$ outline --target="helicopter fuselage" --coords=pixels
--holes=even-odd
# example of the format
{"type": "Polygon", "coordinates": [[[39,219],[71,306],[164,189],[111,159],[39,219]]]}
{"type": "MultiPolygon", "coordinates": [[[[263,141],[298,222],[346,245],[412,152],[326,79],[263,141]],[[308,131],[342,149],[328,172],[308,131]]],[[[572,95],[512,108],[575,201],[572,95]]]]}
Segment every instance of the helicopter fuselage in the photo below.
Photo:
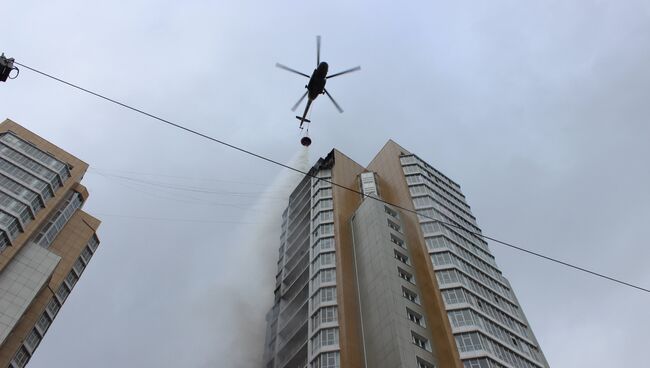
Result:
{"type": "Polygon", "coordinates": [[[319,94],[323,94],[327,78],[328,68],[328,64],[325,62],[321,62],[313,72],[308,83],[306,87],[308,91],[308,96],[309,100],[313,100],[317,98],[319,94]]]}
{"type": "MultiPolygon", "coordinates": [[[[310,76],[305,73],[299,71],[279,63],[276,63],[276,67],[309,79],[308,83],[304,86],[307,89],[291,109],[291,111],[295,111],[304,99],[307,98],[306,104],[302,116],[295,116],[300,122],[300,129],[303,129],[304,123],[311,123],[307,116],[314,100],[321,94],[326,94],[339,112],[342,114],[343,110],[325,88],[326,83],[328,79],[360,70],[360,66],[344,70],[328,76],[328,63],[320,61],[320,53],[321,37],[317,35],[316,42],[316,67],[310,76]]],[[[302,146],[310,146],[311,140],[307,135],[308,129],[301,141],[302,146]]]]}

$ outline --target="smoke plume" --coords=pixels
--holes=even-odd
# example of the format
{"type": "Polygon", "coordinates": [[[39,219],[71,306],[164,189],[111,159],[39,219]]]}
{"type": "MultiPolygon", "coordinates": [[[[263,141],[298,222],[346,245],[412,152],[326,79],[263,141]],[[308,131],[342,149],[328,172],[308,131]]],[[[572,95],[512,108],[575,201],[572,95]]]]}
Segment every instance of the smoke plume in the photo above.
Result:
{"type": "MultiPolygon", "coordinates": [[[[217,280],[218,285],[205,296],[199,307],[204,329],[213,329],[213,338],[207,338],[213,345],[210,350],[215,352],[201,363],[202,367],[246,368],[261,367],[265,336],[266,324],[265,317],[272,304],[280,241],[282,214],[288,203],[288,196],[303,177],[300,173],[285,169],[274,180],[267,190],[270,195],[263,195],[248,216],[249,220],[256,224],[245,228],[246,233],[239,236],[242,241],[238,244],[232,244],[233,248],[229,256],[232,260],[232,268],[238,271],[228,280],[217,280]],[[216,320],[216,326],[210,323],[216,320]],[[211,317],[203,319],[207,315],[211,317]]],[[[289,165],[304,171],[309,170],[309,150],[304,146],[292,159],[289,165]]]]}

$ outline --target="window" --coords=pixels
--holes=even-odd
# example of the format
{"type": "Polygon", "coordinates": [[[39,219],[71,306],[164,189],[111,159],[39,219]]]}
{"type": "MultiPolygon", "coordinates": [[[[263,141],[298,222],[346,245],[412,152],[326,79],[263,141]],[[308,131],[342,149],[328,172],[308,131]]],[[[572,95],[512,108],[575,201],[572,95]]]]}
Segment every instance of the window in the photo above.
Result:
{"type": "Polygon", "coordinates": [[[481,339],[479,334],[475,332],[468,333],[460,334],[455,336],[458,348],[461,352],[465,352],[478,350],[482,349],[481,339]]]}
{"type": "Polygon", "coordinates": [[[467,309],[462,310],[458,310],[447,312],[451,323],[453,327],[459,327],[475,325],[473,318],[472,312],[467,309]]]}
{"type": "Polygon", "coordinates": [[[59,188],[62,184],[61,180],[54,171],[42,165],[28,157],[18,152],[13,150],[4,144],[0,144],[0,151],[4,157],[8,158],[37,175],[41,177],[46,178],[52,187],[53,188],[59,188]]]}
{"type": "Polygon", "coordinates": [[[414,205],[417,209],[428,207],[432,207],[434,205],[434,201],[430,197],[426,196],[422,197],[417,197],[413,199],[414,205]]]}
{"type": "Polygon", "coordinates": [[[398,273],[399,277],[411,283],[414,283],[414,280],[413,275],[405,271],[400,268],[398,268],[398,273]]]}
{"type": "Polygon", "coordinates": [[[90,249],[86,246],[82,251],[81,255],[86,264],[89,262],[92,256],[92,253],[90,249]]]}
{"type": "Polygon", "coordinates": [[[338,328],[326,328],[328,329],[323,329],[316,333],[314,337],[311,339],[312,347],[312,351],[316,350],[323,346],[329,346],[338,344],[338,328]]]}
{"type": "Polygon", "coordinates": [[[68,167],[64,162],[60,161],[26,141],[10,133],[2,135],[1,139],[5,144],[37,161],[47,167],[58,173],[64,181],[70,176],[68,167]]]}
{"type": "Polygon", "coordinates": [[[395,250],[394,253],[394,257],[401,262],[408,265],[409,264],[409,260],[407,256],[395,250]]]}
{"type": "Polygon", "coordinates": [[[336,272],[335,269],[326,269],[328,270],[324,270],[320,271],[320,281],[323,282],[330,282],[335,281],[336,276],[336,272]]]}
{"type": "Polygon", "coordinates": [[[405,248],[405,245],[403,240],[397,237],[393,234],[392,233],[390,234],[391,242],[392,242],[402,248],[405,248]]]}
{"type": "Polygon", "coordinates": [[[397,218],[398,215],[396,211],[392,209],[387,206],[384,206],[385,212],[389,215],[395,218],[397,218]]]}
{"type": "Polygon", "coordinates": [[[408,319],[417,324],[424,327],[423,318],[419,313],[415,312],[408,308],[406,308],[407,315],[408,319]]]}
{"type": "Polygon", "coordinates": [[[318,250],[323,251],[330,250],[334,249],[334,238],[330,237],[326,238],[322,238],[317,241],[314,247],[314,248],[317,252],[318,250]]]}
{"type": "Polygon", "coordinates": [[[316,292],[312,298],[312,310],[316,310],[322,303],[336,301],[336,287],[323,287],[316,292]]]}
{"type": "Polygon", "coordinates": [[[0,170],[8,177],[19,180],[27,185],[29,189],[31,189],[39,193],[43,197],[43,201],[47,201],[48,199],[52,198],[54,194],[46,182],[38,178],[8,161],[0,158],[0,170]]]}
{"type": "Polygon", "coordinates": [[[340,368],[340,360],[339,351],[329,352],[320,354],[311,364],[311,368],[340,368]]]}
{"type": "Polygon", "coordinates": [[[34,214],[44,207],[44,206],[37,194],[32,190],[17,182],[11,179],[7,176],[0,174],[0,185],[7,190],[14,194],[18,197],[23,199],[23,202],[29,203],[32,210],[33,210],[34,214]]]}
{"type": "Polygon", "coordinates": [[[30,357],[29,353],[27,351],[24,346],[21,345],[17,352],[16,353],[13,359],[13,363],[15,367],[24,368],[27,363],[30,357]]]}
{"type": "Polygon", "coordinates": [[[319,290],[320,301],[323,302],[333,301],[336,300],[336,291],[335,287],[327,287],[319,290]]]}
{"type": "Polygon", "coordinates": [[[435,368],[433,364],[426,361],[419,357],[416,357],[417,363],[417,368],[435,368]]]}
{"type": "Polygon", "coordinates": [[[94,253],[96,250],[99,244],[99,241],[96,235],[94,233],[93,235],[89,241],[88,241],[87,245],[91,250],[94,253]]]}
{"type": "Polygon", "coordinates": [[[448,284],[454,282],[459,282],[458,276],[455,270],[446,270],[444,271],[436,272],[437,280],[438,278],[439,283],[444,284],[448,284]]]}
{"type": "Polygon", "coordinates": [[[419,299],[418,295],[414,292],[404,287],[402,287],[402,296],[414,303],[419,304],[419,299]]]}
{"type": "Polygon", "coordinates": [[[13,216],[0,210],[0,223],[3,227],[7,229],[8,233],[4,233],[12,240],[16,238],[20,230],[18,226],[18,219],[13,216]]]}
{"type": "Polygon", "coordinates": [[[322,323],[328,323],[337,321],[337,306],[327,306],[329,307],[324,307],[314,314],[312,318],[312,330],[317,330],[322,323]]]}
{"type": "Polygon", "coordinates": [[[75,192],[70,192],[66,198],[66,200],[49,219],[47,223],[39,230],[39,232],[32,240],[47,249],[62,229],[78,208],[82,207],[82,199],[80,194],[75,192]]]}
{"type": "Polygon", "coordinates": [[[468,360],[463,360],[464,368],[502,368],[503,366],[494,362],[494,361],[490,360],[486,358],[476,358],[468,360]]]}
{"type": "Polygon", "coordinates": [[[449,252],[444,252],[442,253],[436,253],[431,255],[432,262],[435,266],[439,266],[455,264],[457,262],[452,262],[452,257],[449,252]]]}
{"type": "Polygon", "coordinates": [[[314,196],[315,198],[317,197],[321,198],[326,197],[332,197],[332,189],[330,188],[321,188],[323,189],[319,189],[314,196]]]}
{"type": "Polygon", "coordinates": [[[409,166],[405,166],[404,165],[403,170],[405,174],[409,174],[418,173],[419,171],[419,167],[418,169],[417,165],[411,165],[409,166]]]}
{"type": "Polygon", "coordinates": [[[411,332],[412,336],[412,342],[419,347],[423,349],[428,350],[431,348],[427,339],[414,332],[411,332]]]}
{"type": "Polygon", "coordinates": [[[322,330],[320,334],[321,338],[321,346],[334,345],[338,343],[338,328],[328,328],[330,329],[326,329],[322,330]]]}
{"type": "Polygon", "coordinates": [[[329,210],[325,211],[321,211],[316,215],[315,219],[315,223],[321,222],[325,222],[332,221],[333,219],[333,211],[329,210]]]}
{"type": "Polygon", "coordinates": [[[66,277],[66,281],[70,287],[71,288],[75,285],[79,278],[77,276],[74,272],[72,269],[66,277]]]}
{"type": "Polygon", "coordinates": [[[4,250],[10,243],[8,236],[4,230],[0,230],[0,252],[4,250]]]}
{"type": "Polygon", "coordinates": [[[330,252],[328,253],[322,253],[318,255],[315,259],[312,264],[314,272],[324,267],[333,266],[335,265],[335,254],[334,252],[330,252]]]}
{"type": "Polygon", "coordinates": [[[73,266],[74,271],[80,276],[85,268],[85,266],[81,258],[78,258],[75,262],[73,266]]]}
{"type": "Polygon", "coordinates": [[[406,176],[407,185],[408,184],[410,185],[415,184],[422,183],[423,181],[422,177],[418,174],[414,175],[412,175],[406,176]]]}
{"type": "Polygon", "coordinates": [[[58,312],[60,308],[60,304],[57,300],[57,299],[53,297],[48,304],[46,308],[47,312],[49,313],[52,318],[54,318],[58,312]]]}
{"type": "Polygon", "coordinates": [[[327,224],[323,224],[317,227],[314,231],[313,233],[314,237],[333,235],[334,231],[334,226],[331,222],[327,224]]]}
{"type": "Polygon", "coordinates": [[[56,293],[56,295],[61,303],[63,303],[67,297],[69,295],[70,291],[67,286],[63,283],[62,283],[58,289],[56,293]]]}
{"type": "Polygon", "coordinates": [[[31,331],[25,340],[26,345],[27,344],[28,348],[31,348],[31,351],[34,351],[38,345],[41,340],[41,337],[38,331],[35,328],[31,330],[31,331]]]}
{"type": "MultiPolygon", "coordinates": [[[[445,290],[442,292],[444,299],[445,303],[449,305],[456,304],[464,302],[466,302],[466,299],[462,289],[448,289],[450,290],[445,290]]],[[[479,307],[481,306],[479,301],[479,307]]]]}
{"type": "Polygon", "coordinates": [[[387,222],[389,227],[394,230],[398,232],[401,232],[401,228],[400,226],[396,224],[392,221],[388,219],[387,222]]]}
{"type": "Polygon", "coordinates": [[[423,232],[427,234],[431,233],[444,232],[444,230],[438,223],[434,222],[429,222],[421,224],[421,228],[423,232]]]}
{"type": "Polygon", "coordinates": [[[317,274],[312,280],[312,290],[318,289],[322,283],[333,282],[337,281],[336,280],[336,270],[334,269],[327,269],[323,270],[320,270],[317,274]]]}
{"type": "Polygon", "coordinates": [[[43,313],[38,320],[36,325],[40,330],[42,334],[42,335],[46,332],[50,325],[52,320],[51,319],[47,314],[48,313],[43,313]]]}
{"type": "Polygon", "coordinates": [[[411,186],[409,189],[412,196],[417,196],[419,195],[432,193],[432,191],[428,189],[425,185],[418,185],[414,186],[411,186]]]}
{"type": "Polygon", "coordinates": [[[332,199],[322,199],[318,201],[315,207],[317,209],[331,209],[333,205],[333,203],[332,199]]]}
{"type": "Polygon", "coordinates": [[[331,307],[326,307],[322,309],[321,310],[321,321],[324,323],[337,321],[337,307],[333,306],[331,307]]]}

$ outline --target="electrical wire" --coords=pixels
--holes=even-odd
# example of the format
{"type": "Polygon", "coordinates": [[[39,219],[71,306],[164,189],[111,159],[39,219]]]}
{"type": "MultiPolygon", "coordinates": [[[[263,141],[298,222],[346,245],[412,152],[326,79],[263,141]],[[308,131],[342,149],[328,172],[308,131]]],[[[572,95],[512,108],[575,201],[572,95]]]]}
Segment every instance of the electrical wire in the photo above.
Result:
{"type": "Polygon", "coordinates": [[[254,182],[239,181],[219,179],[209,178],[199,178],[184,176],[153,173],[148,173],[136,171],[124,170],[109,169],[94,167],[89,167],[88,170],[90,172],[95,171],[107,173],[112,173],[116,175],[134,174],[139,176],[162,177],[166,178],[179,179],[190,181],[217,182],[223,183],[240,184],[262,187],[268,187],[268,183],[254,182]]]}
{"type": "MultiPolygon", "coordinates": [[[[144,189],[142,187],[138,187],[136,183],[127,183],[119,181],[116,181],[116,183],[126,188],[140,192],[150,197],[159,198],[184,203],[207,206],[226,207],[233,208],[244,211],[249,209],[238,204],[213,202],[204,200],[204,199],[186,195],[182,197],[177,194],[167,192],[159,193],[144,189]]],[[[106,175],[105,178],[112,179],[106,175]]],[[[243,204],[247,206],[251,204],[243,204]]]]}
{"type": "MultiPolygon", "coordinates": [[[[114,180],[116,184],[135,191],[142,193],[151,198],[165,199],[165,200],[194,205],[217,207],[228,207],[243,211],[251,211],[250,207],[256,204],[244,203],[237,204],[208,201],[202,198],[198,198],[193,196],[189,196],[186,194],[182,196],[176,193],[167,192],[163,189],[159,188],[153,188],[162,191],[161,193],[149,190],[151,188],[144,189],[138,186],[138,183],[124,182],[118,180],[114,180]]],[[[96,174],[109,180],[115,179],[114,178],[109,175],[103,174],[95,170],[96,174]]],[[[258,208],[254,211],[267,213],[258,208]]],[[[286,200],[289,198],[283,198],[279,199],[277,198],[273,200],[286,200]]],[[[269,198],[261,197],[266,201],[272,200],[269,198]]]]}
{"type": "Polygon", "coordinates": [[[337,187],[347,190],[392,206],[407,212],[415,214],[429,219],[440,224],[460,229],[466,232],[482,238],[490,240],[496,243],[564,266],[601,278],[626,286],[650,293],[650,289],[644,288],[576,265],[523,248],[519,246],[468,230],[461,226],[445,222],[440,220],[420,213],[415,210],[391,203],[376,197],[369,196],[365,196],[361,191],[338,184],[330,180],[319,178],[314,175],[280,162],[210,136],[166,119],[95,92],[18,62],[13,63],[41,75],[49,78],[71,87],[87,93],[99,98],[146,116],[163,123],[243,153],[284,168],[325,182],[337,187]]]}
{"type": "Polygon", "coordinates": [[[90,172],[106,177],[110,177],[161,188],[205,194],[212,194],[239,197],[250,197],[257,198],[263,194],[265,198],[280,199],[288,199],[284,197],[276,197],[267,195],[274,192],[264,192],[260,191],[256,192],[239,192],[217,191],[202,187],[198,187],[179,185],[175,183],[164,182],[145,180],[130,176],[105,173],[96,169],[90,172]]]}
{"type": "Polygon", "coordinates": [[[157,221],[183,222],[196,223],[222,224],[235,224],[250,225],[254,225],[257,223],[251,222],[225,221],[219,221],[205,220],[195,219],[173,218],[157,217],[139,216],[135,216],[115,214],[99,213],[94,213],[95,215],[103,217],[114,217],[130,219],[148,220],[157,221]]]}

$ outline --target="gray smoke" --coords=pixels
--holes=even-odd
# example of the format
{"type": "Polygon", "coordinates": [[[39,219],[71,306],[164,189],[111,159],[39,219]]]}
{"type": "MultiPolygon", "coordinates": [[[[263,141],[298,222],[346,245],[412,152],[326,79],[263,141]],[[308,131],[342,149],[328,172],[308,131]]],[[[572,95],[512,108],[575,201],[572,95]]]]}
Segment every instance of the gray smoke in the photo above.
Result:
{"type": "MultiPolygon", "coordinates": [[[[265,192],[274,194],[272,196],[262,195],[247,217],[254,225],[246,227],[240,237],[241,243],[226,245],[232,248],[227,255],[232,261],[233,276],[227,280],[215,280],[215,284],[199,301],[193,320],[205,331],[194,346],[197,352],[213,351],[210,355],[198,363],[200,367],[244,368],[261,367],[266,327],[265,316],[272,305],[281,229],[281,218],[291,192],[302,178],[302,174],[284,168],[265,192]]],[[[309,148],[302,148],[292,159],[289,165],[305,172],[309,169],[309,148]]]]}

